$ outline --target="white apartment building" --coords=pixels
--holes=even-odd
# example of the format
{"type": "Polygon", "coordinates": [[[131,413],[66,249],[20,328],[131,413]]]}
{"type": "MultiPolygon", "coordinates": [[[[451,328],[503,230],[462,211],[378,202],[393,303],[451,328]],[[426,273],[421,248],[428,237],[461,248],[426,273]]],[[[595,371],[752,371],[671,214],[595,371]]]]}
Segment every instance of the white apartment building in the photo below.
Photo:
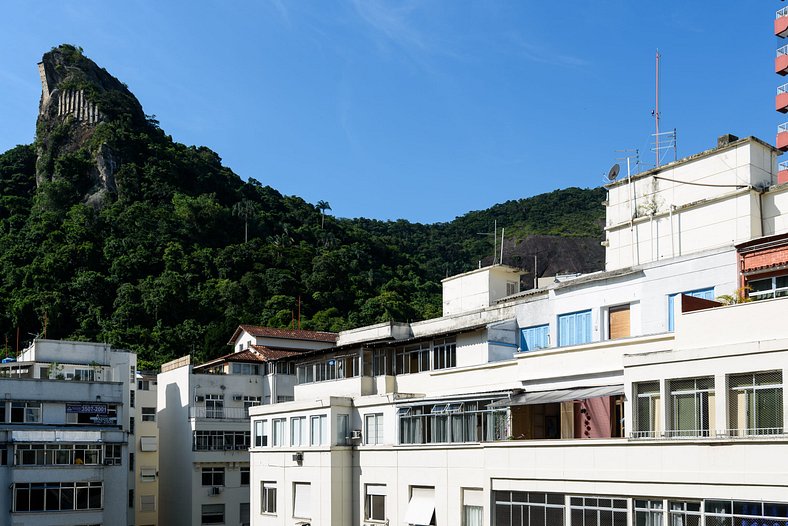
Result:
{"type": "Polygon", "coordinates": [[[193,365],[189,356],[164,364],[158,377],[156,415],[160,439],[158,446],[159,524],[169,526],[213,524],[250,525],[249,453],[250,441],[249,410],[254,406],[293,399],[294,376],[287,369],[291,364],[283,363],[280,376],[269,359],[296,355],[301,352],[334,346],[337,334],[311,331],[278,329],[246,325],[241,325],[228,343],[234,352],[202,364],[193,365]]]}
{"type": "Polygon", "coordinates": [[[776,150],[755,138],[725,141],[717,148],[611,184],[607,204],[607,269],[520,293],[511,289],[517,270],[496,265],[444,280],[444,317],[413,323],[386,323],[340,333],[335,347],[274,360],[281,371],[295,372],[294,401],[251,407],[251,523],[257,526],[309,525],[622,526],[745,526],[788,524],[788,443],[783,415],[788,393],[784,386],[788,365],[788,249],[788,185],[776,185],[776,150]],[[714,298],[736,295],[746,269],[740,262],[748,260],[760,283],[754,302],[722,306],[714,298]],[[780,249],[764,264],[753,253],[739,254],[736,246],[751,251],[780,249]]]}
{"type": "Polygon", "coordinates": [[[125,526],[134,524],[134,488],[133,461],[135,422],[134,414],[136,355],[104,344],[37,339],[14,360],[0,365],[0,449],[2,456],[0,477],[0,524],[15,526],[31,525],[64,526],[88,525],[125,526]]]}

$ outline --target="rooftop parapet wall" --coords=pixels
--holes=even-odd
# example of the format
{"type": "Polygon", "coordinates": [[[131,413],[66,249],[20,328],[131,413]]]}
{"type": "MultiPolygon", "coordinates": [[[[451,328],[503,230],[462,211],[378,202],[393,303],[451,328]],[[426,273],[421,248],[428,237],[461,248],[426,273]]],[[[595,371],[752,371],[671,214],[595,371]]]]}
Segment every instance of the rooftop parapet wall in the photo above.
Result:
{"type": "Polygon", "coordinates": [[[110,345],[101,343],[38,339],[20,354],[19,361],[23,361],[49,363],[53,362],[90,365],[94,363],[100,365],[111,365],[111,353],[127,353],[128,351],[113,349],[110,345]]]}

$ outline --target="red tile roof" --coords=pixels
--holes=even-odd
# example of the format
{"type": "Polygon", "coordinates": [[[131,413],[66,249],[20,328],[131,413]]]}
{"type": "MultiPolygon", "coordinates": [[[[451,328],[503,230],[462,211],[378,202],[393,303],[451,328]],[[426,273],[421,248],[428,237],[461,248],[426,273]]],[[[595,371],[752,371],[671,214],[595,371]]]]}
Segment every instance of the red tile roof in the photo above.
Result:
{"type": "Polygon", "coordinates": [[[274,360],[297,355],[302,354],[302,352],[298,351],[280,349],[257,345],[253,345],[252,349],[258,353],[264,361],[274,360]]]}
{"type": "Polygon", "coordinates": [[[229,362],[257,363],[284,358],[301,354],[301,351],[295,351],[257,345],[253,345],[250,349],[246,349],[242,351],[230,353],[208,361],[202,364],[195,366],[195,369],[199,369],[229,362]]]}
{"type": "Polygon", "coordinates": [[[335,343],[338,337],[337,333],[294,329],[286,329],[249,325],[239,325],[227,345],[234,344],[241,332],[246,331],[251,335],[257,337],[267,337],[285,339],[318,341],[322,342],[335,343]]]}

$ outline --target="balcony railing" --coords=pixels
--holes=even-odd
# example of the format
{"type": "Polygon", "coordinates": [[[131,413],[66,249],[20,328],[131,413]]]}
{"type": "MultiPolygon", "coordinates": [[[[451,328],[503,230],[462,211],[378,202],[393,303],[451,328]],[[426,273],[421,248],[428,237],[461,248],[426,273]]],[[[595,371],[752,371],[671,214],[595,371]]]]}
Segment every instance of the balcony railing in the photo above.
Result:
{"type": "Polygon", "coordinates": [[[666,440],[699,439],[709,438],[714,439],[747,439],[770,438],[781,438],[788,435],[783,427],[774,427],[772,428],[753,428],[718,430],[678,430],[656,431],[632,431],[629,436],[630,439],[637,440],[666,440]]]}
{"type": "Polygon", "coordinates": [[[776,19],[782,18],[783,17],[788,16],[788,7],[784,7],[776,11],[776,19]]]}
{"type": "Polygon", "coordinates": [[[788,170],[788,161],[781,161],[778,165],[778,171],[788,170]]]}
{"type": "Polygon", "coordinates": [[[779,125],[778,124],[777,133],[780,134],[778,133],[788,132],[788,123],[784,123],[779,125]]]}
{"type": "Polygon", "coordinates": [[[248,409],[244,408],[216,408],[190,407],[190,418],[202,419],[225,420],[247,420],[249,417],[248,409]]]}
{"type": "Polygon", "coordinates": [[[788,84],[783,84],[777,88],[777,95],[788,93],[788,84]]]}
{"type": "Polygon", "coordinates": [[[776,53],[777,57],[783,56],[784,55],[788,55],[788,45],[787,45],[778,49],[776,53]]]}

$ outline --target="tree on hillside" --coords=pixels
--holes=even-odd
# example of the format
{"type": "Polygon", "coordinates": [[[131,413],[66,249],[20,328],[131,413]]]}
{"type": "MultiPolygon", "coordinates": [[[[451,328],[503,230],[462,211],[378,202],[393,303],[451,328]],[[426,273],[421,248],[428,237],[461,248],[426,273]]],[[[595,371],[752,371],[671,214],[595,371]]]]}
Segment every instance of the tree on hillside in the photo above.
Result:
{"type": "Polygon", "coordinates": [[[317,203],[316,207],[321,213],[321,229],[325,228],[324,227],[325,211],[328,210],[332,210],[330,205],[327,201],[321,200],[317,203]]]}

